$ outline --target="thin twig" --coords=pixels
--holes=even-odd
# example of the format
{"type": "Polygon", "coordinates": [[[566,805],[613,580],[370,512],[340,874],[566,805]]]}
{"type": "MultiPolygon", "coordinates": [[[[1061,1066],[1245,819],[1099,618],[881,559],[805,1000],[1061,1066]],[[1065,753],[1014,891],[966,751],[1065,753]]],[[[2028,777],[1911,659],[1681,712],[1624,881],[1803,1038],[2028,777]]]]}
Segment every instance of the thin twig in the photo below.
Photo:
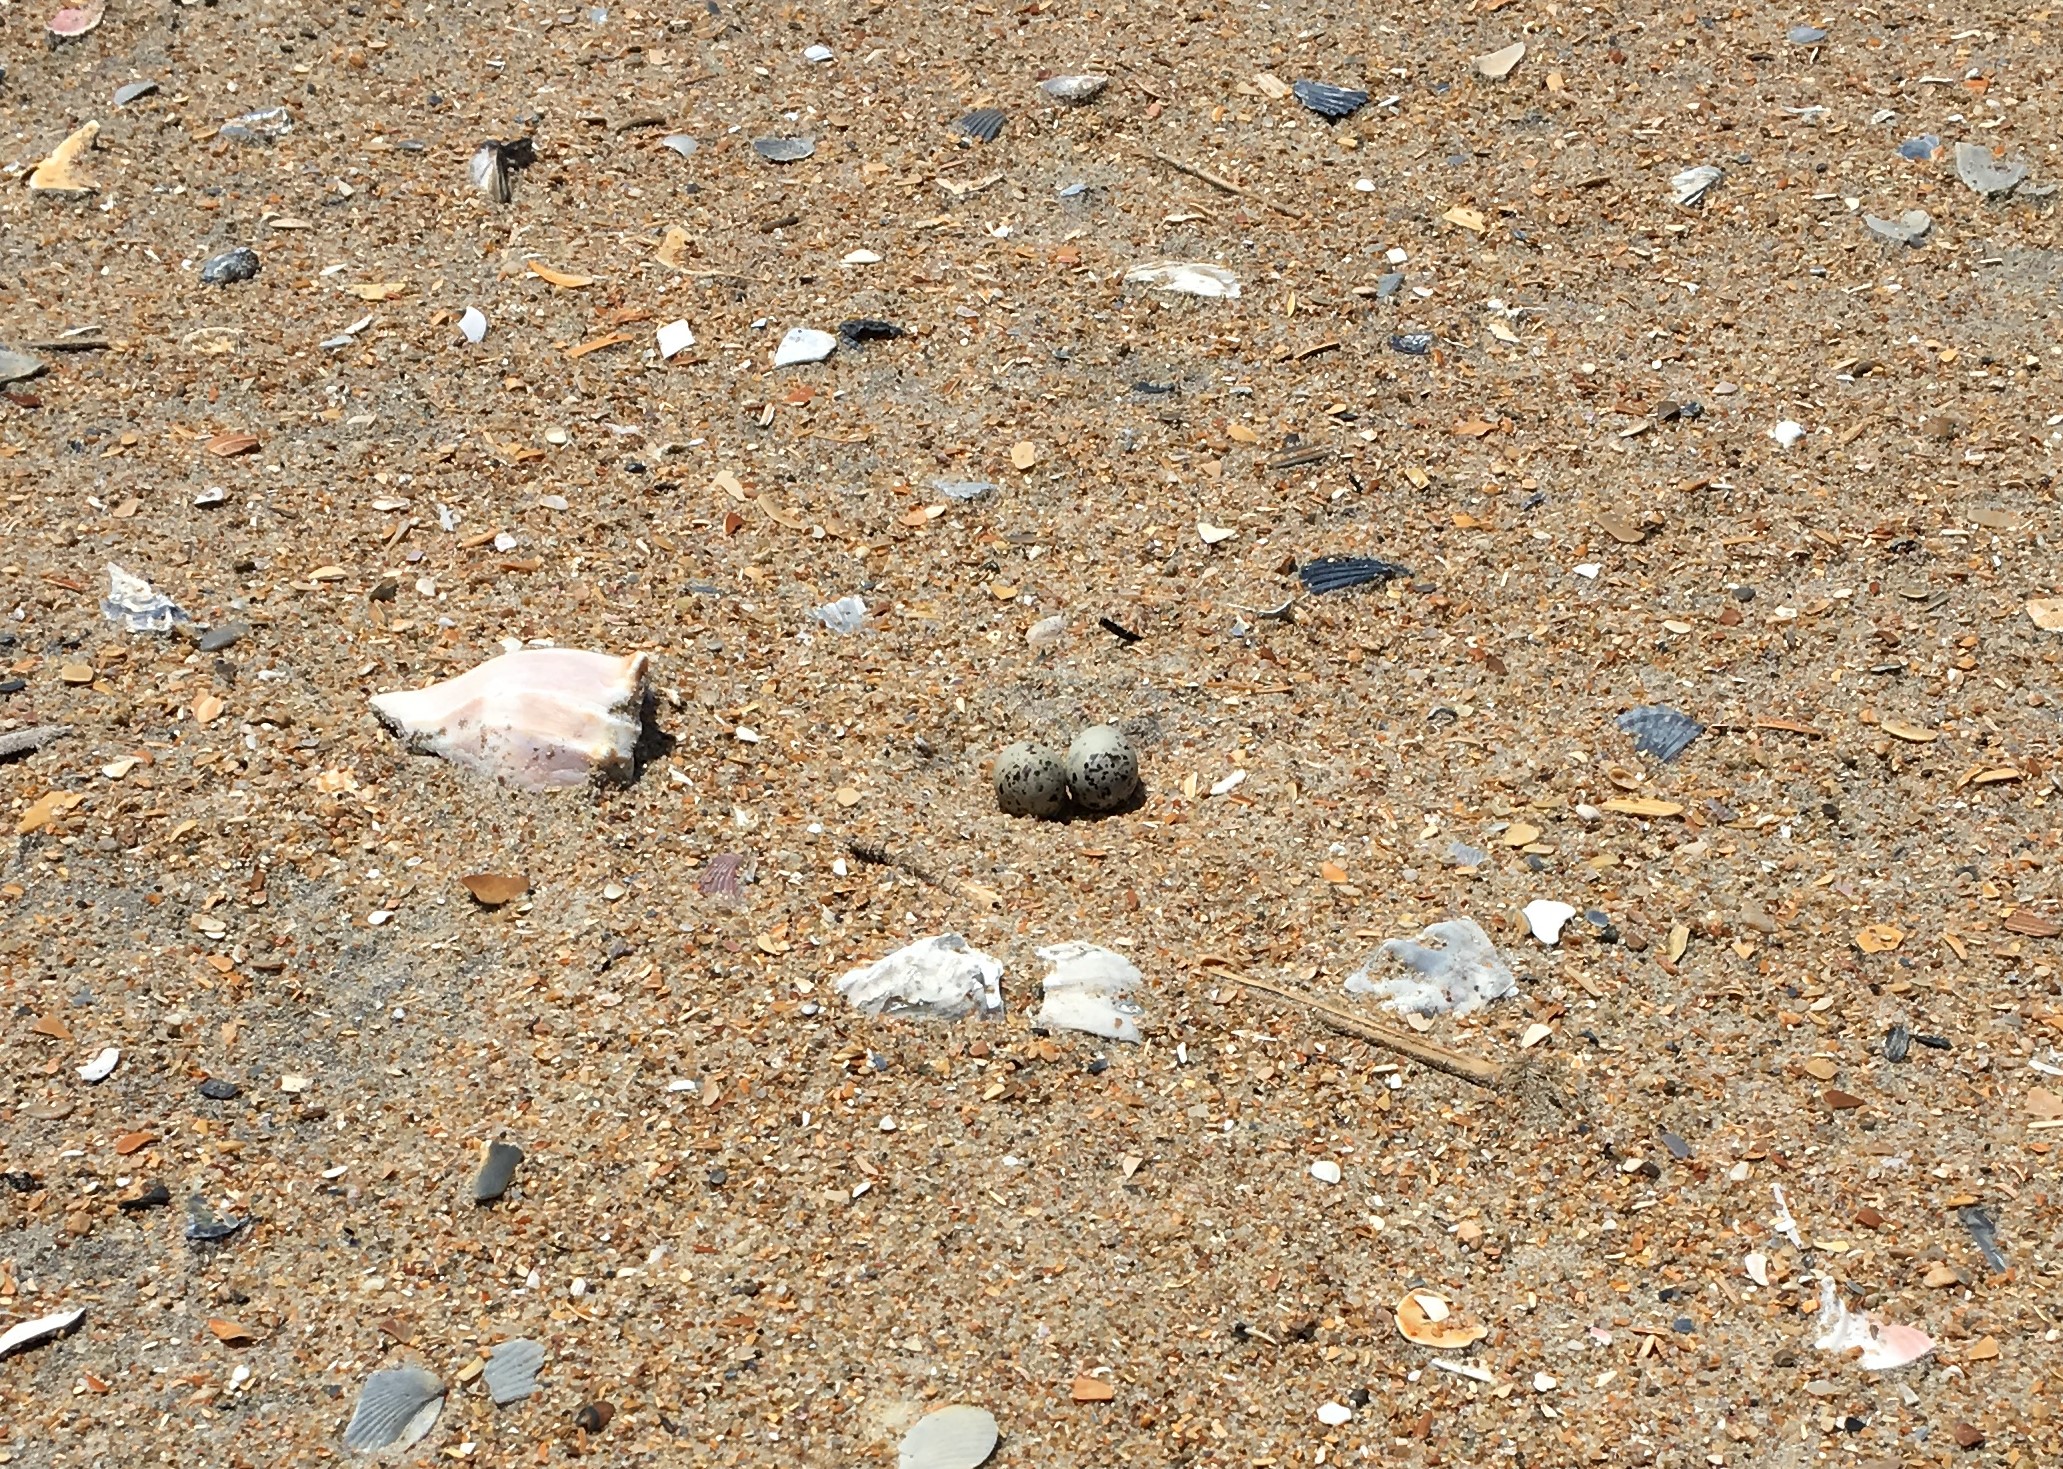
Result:
{"type": "Polygon", "coordinates": [[[943,877],[906,855],[891,851],[883,844],[853,838],[848,841],[848,850],[856,859],[869,864],[887,866],[907,874],[930,886],[942,888],[949,893],[957,894],[959,885],[949,877],[943,877]]]}
{"type": "Polygon", "coordinates": [[[1156,149],[1145,150],[1150,157],[1175,170],[1235,196],[1256,198],[1265,206],[1292,219],[1302,218],[1297,213],[1265,197],[1250,195],[1246,188],[1210,170],[1183,161],[1156,149]]]}
{"type": "Polygon", "coordinates": [[[1230,976],[1237,982],[1302,1006],[1330,1028],[1365,1040],[1408,1057],[1427,1066],[1479,1086],[1492,1087],[1504,1082],[1504,1069],[1501,1064],[1455,1051],[1379,1025],[1290,987],[1237,973],[1230,976]]]}
{"type": "Polygon", "coordinates": [[[1148,155],[1176,171],[1202,181],[1230,194],[1244,197],[1248,193],[1244,187],[1207,169],[1180,160],[1156,149],[1147,149],[1148,155]]]}

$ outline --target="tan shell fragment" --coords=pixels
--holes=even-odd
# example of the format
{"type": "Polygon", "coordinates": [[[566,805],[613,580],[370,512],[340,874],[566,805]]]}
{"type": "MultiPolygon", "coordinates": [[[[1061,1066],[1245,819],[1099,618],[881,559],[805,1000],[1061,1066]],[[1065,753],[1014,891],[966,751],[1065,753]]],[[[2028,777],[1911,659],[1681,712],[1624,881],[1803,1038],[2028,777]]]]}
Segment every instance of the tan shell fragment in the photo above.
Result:
{"type": "Polygon", "coordinates": [[[28,187],[33,191],[75,196],[82,196],[97,191],[98,186],[84,175],[78,165],[79,157],[91,148],[100,128],[98,121],[89,121],[69,136],[45,159],[38,164],[30,175],[28,187]]]}
{"type": "Polygon", "coordinates": [[[377,716],[413,750],[435,754],[521,789],[539,791],[570,789],[603,779],[627,784],[635,772],[648,660],[643,652],[627,656],[565,649],[529,649],[503,654],[454,678],[423,689],[379,694],[370,701],[377,716]]]}
{"type": "Polygon", "coordinates": [[[1487,1336],[1487,1327],[1467,1322],[1453,1315],[1448,1304],[1442,1297],[1427,1291],[1414,1291],[1406,1294],[1397,1304],[1395,1315],[1400,1334],[1415,1344],[1441,1350],[1455,1350],[1469,1346],[1487,1336]]]}

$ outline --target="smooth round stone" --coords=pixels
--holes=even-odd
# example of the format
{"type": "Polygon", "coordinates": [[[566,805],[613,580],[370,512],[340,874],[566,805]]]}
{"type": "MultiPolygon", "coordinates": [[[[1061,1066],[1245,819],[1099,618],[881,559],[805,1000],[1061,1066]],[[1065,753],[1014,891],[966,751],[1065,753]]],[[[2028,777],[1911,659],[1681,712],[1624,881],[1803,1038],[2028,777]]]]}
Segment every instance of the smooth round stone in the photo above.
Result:
{"type": "Polygon", "coordinates": [[[1084,730],[1072,741],[1067,758],[1067,777],[1075,798],[1087,811],[1105,812],[1117,809],[1132,797],[1139,785],[1137,755],[1115,725],[1097,725],[1084,730]]]}
{"type": "Polygon", "coordinates": [[[1000,807],[1007,814],[1053,818],[1063,813],[1067,802],[1068,764],[1058,753],[1042,746],[1020,742],[1007,747],[997,756],[994,769],[994,787],[1000,807]]]}
{"type": "Polygon", "coordinates": [[[905,1436],[900,1447],[899,1469],[974,1469],[991,1455],[999,1438],[998,1424],[990,1411],[971,1405],[953,1404],[925,1417],[905,1436]]]}

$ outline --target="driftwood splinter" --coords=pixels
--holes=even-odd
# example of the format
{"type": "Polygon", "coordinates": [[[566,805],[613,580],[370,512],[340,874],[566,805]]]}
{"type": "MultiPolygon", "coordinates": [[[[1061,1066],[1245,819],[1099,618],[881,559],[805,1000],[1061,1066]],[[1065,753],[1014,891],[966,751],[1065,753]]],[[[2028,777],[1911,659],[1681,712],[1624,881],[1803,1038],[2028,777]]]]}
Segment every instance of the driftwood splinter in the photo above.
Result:
{"type": "Polygon", "coordinates": [[[1502,1084],[1506,1076],[1502,1064],[1434,1044],[1370,1021],[1293,988],[1246,975],[1232,975],[1237,983],[1304,1007],[1329,1028],[1365,1040],[1475,1085],[1493,1088],[1502,1084]]]}

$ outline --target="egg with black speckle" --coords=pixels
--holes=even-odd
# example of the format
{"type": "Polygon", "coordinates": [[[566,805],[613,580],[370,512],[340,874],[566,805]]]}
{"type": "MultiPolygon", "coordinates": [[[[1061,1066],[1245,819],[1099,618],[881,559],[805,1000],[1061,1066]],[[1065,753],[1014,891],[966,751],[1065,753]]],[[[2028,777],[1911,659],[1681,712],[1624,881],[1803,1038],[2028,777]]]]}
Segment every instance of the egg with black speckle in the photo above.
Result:
{"type": "Polygon", "coordinates": [[[1067,805],[1068,763],[1059,753],[1042,745],[1020,742],[1008,746],[997,755],[994,766],[994,787],[999,804],[1006,814],[1051,818],[1063,814],[1067,805]]]}
{"type": "Polygon", "coordinates": [[[1136,753],[1116,725],[1097,725],[1083,730],[1072,742],[1067,759],[1067,779],[1076,801],[1088,811],[1101,812],[1116,810],[1130,800],[1139,787],[1138,761],[1136,753]]]}

